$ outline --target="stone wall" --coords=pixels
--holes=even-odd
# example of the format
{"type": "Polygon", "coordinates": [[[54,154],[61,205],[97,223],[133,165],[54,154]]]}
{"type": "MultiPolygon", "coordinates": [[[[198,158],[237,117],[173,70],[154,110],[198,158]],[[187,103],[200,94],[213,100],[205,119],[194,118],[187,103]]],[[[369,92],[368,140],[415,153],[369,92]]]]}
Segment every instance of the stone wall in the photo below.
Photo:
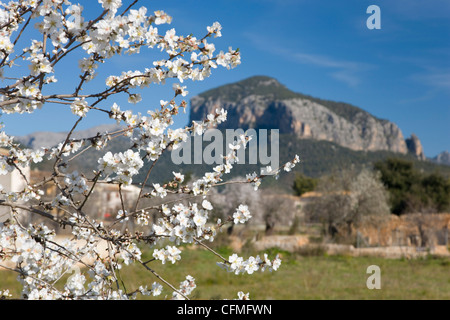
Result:
{"type": "MultiPolygon", "coordinates": [[[[424,257],[430,254],[437,256],[450,257],[449,244],[450,214],[411,214],[402,216],[392,215],[383,221],[372,221],[360,227],[355,231],[362,239],[358,241],[359,247],[347,244],[325,243],[310,243],[308,235],[277,235],[256,237],[251,241],[255,250],[262,251],[272,248],[277,248],[291,252],[296,252],[302,254],[320,254],[358,256],[374,256],[386,258],[411,258],[424,257]]],[[[242,248],[243,240],[236,236],[232,236],[232,244],[233,250],[238,251],[242,248]]]]}
{"type": "Polygon", "coordinates": [[[439,245],[449,245],[450,214],[444,213],[439,214],[409,214],[400,216],[392,215],[386,221],[379,223],[368,223],[358,228],[357,232],[359,232],[362,238],[362,244],[369,246],[403,246],[426,247],[431,247],[439,245]]]}

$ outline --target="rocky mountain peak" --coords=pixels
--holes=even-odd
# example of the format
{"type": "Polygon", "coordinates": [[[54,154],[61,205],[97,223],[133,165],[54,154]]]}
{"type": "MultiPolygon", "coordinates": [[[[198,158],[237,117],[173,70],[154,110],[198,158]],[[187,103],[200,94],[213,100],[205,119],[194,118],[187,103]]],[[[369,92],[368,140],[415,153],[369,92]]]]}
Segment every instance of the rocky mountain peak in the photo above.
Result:
{"type": "Polygon", "coordinates": [[[228,111],[228,119],[220,128],[244,129],[253,128],[279,129],[281,134],[291,134],[301,139],[310,139],[330,141],[351,149],[368,151],[385,150],[406,154],[408,151],[406,143],[401,131],[397,125],[387,120],[380,119],[360,108],[344,102],[337,102],[318,98],[292,91],[275,79],[267,76],[257,76],[209,90],[196,96],[191,99],[191,107],[190,120],[200,120],[206,118],[207,114],[212,112],[219,107],[228,111]]]}
{"type": "Polygon", "coordinates": [[[438,154],[438,155],[431,159],[432,161],[441,164],[450,165],[450,152],[448,151],[444,151],[438,154]]]}
{"type": "Polygon", "coordinates": [[[422,145],[418,137],[413,133],[410,137],[405,140],[407,147],[409,152],[416,156],[419,160],[425,160],[426,158],[423,149],[422,145]]]}
{"type": "Polygon", "coordinates": [[[267,76],[255,76],[243,80],[206,91],[193,99],[200,98],[205,100],[214,99],[214,100],[221,99],[232,102],[237,102],[249,96],[257,96],[272,99],[282,99],[293,98],[298,95],[287,88],[275,79],[267,76]]]}

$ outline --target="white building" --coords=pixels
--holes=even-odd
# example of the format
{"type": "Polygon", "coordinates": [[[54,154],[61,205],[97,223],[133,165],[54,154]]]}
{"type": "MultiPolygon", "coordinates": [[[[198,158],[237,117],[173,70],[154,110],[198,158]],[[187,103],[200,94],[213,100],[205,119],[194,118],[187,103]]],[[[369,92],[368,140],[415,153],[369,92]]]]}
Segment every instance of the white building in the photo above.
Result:
{"type": "MultiPolygon", "coordinates": [[[[15,192],[23,191],[27,184],[27,183],[23,176],[29,181],[30,177],[30,167],[23,168],[19,168],[22,170],[20,172],[16,169],[9,173],[5,175],[0,175],[0,182],[2,193],[15,192]]],[[[11,210],[10,207],[0,206],[0,222],[1,222],[7,219],[11,210]]],[[[0,156],[9,156],[9,151],[0,147],[0,156]]]]}
{"type": "Polygon", "coordinates": [[[97,184],[91,201],[88,201],[89,204],[93,205],[94,210],[97,210],[97,218],[104,219],[116,218],[118,210],[122,210],[122,201],[123,200],[126,210],[130,210],[130,205],[134,204],[138,197],[140,192],[140,188],[134,185],[122,186],[121,191],[122,195],[122,200],[121,199],[119,192],[119,186],[116,184],[97,184]]]}

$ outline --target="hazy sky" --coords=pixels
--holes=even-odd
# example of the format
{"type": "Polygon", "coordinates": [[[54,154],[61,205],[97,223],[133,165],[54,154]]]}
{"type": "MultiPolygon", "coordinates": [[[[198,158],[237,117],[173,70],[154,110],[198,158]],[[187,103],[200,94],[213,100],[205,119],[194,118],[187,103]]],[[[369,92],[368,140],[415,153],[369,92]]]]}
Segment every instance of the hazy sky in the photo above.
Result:
{"type": "MultiPolygon", "coordinates": [[[[223,38],[214,39],[217,50],[225,50],[230,46],[241,49],[242,65],[229,71],[223,68],[215,70],[210,78],[202,82],[185,82],[191,97],[208,89],[256,75],[272,76],[291,90],[325,99],[347,102],[366,110],[377,117],[390,120],[398,125],[406,138],[414,132],[421,141],[426,155],[430,157],[450,148],[450,0],[396,0],[376,1],[354,0],[218,0],[212,1],[190,0],[153,0],[139,2],[153,11],[161,9],[173,16],[172,26],[160,26],[163,31],[173,27],[181,34],[193,34],[198,37],[204,36],[207,26],[216,21],[221,22],[223,38]],[[365,24],[370,15],[366,13],[367,7],[373,4],[378,5],[381,11],[381,29],[369,30],[365,24]]],[[[77,119],[69,110],[51,105],[24,117],[2,115],[1,119],[6,125],[6,132],[13,135],[22,135],[36,131],[64,131],[77,119]]],[[[123,70],[141,70],[150,65],[158,50],[153,50],[132,58],[126,57],[115,58],[104,69],[100,69],[97,81],[98,85],[104,86],[104,78],[110,74],[119,74],[123,70]]],[[[155,108],[160,99],[171,99],[171,88],[156,87],[145,91],[144,101],[136,106],[127,105],[123,100],[122,109],[142,110],[155,108]]],[[[92,110],[80,128],[86,128],[109,121],[102,114],[94,115],[92,110]]],[[[64,66],[63,74],[77,74],[77,62],[74,60],[64,66]]],[[[91,13],[100,8],[99,4],[92,1],[78,1],[91,13]]],[[[66,78],[58,75],[60,89],[67,90],[66,78]]],[[[186,125],[188,114],[180,116],[177,124],[186,125]]],[[[123,0],[125,4],[132,2],[123,0]]]]}

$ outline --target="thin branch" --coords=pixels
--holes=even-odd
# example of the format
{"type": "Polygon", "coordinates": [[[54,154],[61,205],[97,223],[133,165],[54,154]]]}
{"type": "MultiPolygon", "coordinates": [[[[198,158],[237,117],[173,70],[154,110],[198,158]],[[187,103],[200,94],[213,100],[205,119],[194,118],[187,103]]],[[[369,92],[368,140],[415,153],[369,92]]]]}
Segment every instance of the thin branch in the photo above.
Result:
{"type": "Polygon", "coordinates": [[[30,207],[25,206],[20,204],[7,202],[4,200],[0,200],[0,206],[5,206],[9,207],[13,209],[22,209],[30,212],[35,213],[59,224],[74,226],[76,225],[76,224],[69,222],[71,221],[66,221],[59,219],[51,214],[47,212],[40,210],[30,206],[30,207]]]}
{"type": "Polygon", "coordinates": [[[213,249],[206,245],[202,242],[196,238],[194,238],[194,240],[195,242],[203,247],[214,254],[215,255],[224,261],[224,262],[229,263],[228,259],[225,258],[217,252],[213,250],[213,249]]]}
{"type": "Polygon", "coordinates": [[[187,300],[190,300],[187,296],[182,293],[171,284],[163,278],[155,271],[149,267],[144,263],[140,260],[136,260],[154,275],[162,282],[172,289],[174,291],[179,294],[187,300]]]}
{"type": "Polygon", "coordinates": [[[134,0],[133,3],[130,4],[120,15],[120,16],[124,16],[126,12],[127,12],[140,0],[134,0]]]}
{"type": "Polygon", "coordinates": [[[150,167],[144,180],[142,183],[142,185],[137,199],[133,210],[135,213],[137,210],[137,208],[139,203],[144,189],[146,185],[148,179],[153,168],[160,157],[158,157],[152,164],[150,167]]]}
{"type": "Polygon", "coordinates": [[[119,193],[121,204],[122,209],[123,213],[124,215],[125,213],[125,209],[123,197],[122,192],[122,185],[120,182],[119,187],[119,193]]]}
{"type": "Polygon", "coordinates": [[[91,145],[88,146],[84,149],[78,153],[76,154],[71,158],[66,161],[69,162],[70,162],[82,154],[88,150],[93,146],[91,145]]]}
{"type": "Polygon", "coordinates": [[[13,162],[14,167],[16,168],[26,183],[27,187],[29,184],[29,182],[26,176],[25,175],[16,163],[13,162]]]}
{"type": "Polygon", "coordinates": [[[61,160],[61,156],[63,152],[65,147],[69,141],[71,136],[79,123],[80,123],[83,118],[84,117],[79,117],[79,118],[74,125],[68,134],[63,144],[59,153],[56,157],[57,158],[53,166],[55,172],[56,170],[57,172],[57,165],[61,160]]]}
{"type": "Polygon", "coordinates": [[[81,211],[83,207],[86,203],[88,199],[92,193],[95,187],[97,181],[101,173],[100,171],[99,173],[97,173],[93,180],[93,182],[92,186],[87,195],[85,195],[85,198],[81,205],[78,207],[77,211],[81,211]]]}

